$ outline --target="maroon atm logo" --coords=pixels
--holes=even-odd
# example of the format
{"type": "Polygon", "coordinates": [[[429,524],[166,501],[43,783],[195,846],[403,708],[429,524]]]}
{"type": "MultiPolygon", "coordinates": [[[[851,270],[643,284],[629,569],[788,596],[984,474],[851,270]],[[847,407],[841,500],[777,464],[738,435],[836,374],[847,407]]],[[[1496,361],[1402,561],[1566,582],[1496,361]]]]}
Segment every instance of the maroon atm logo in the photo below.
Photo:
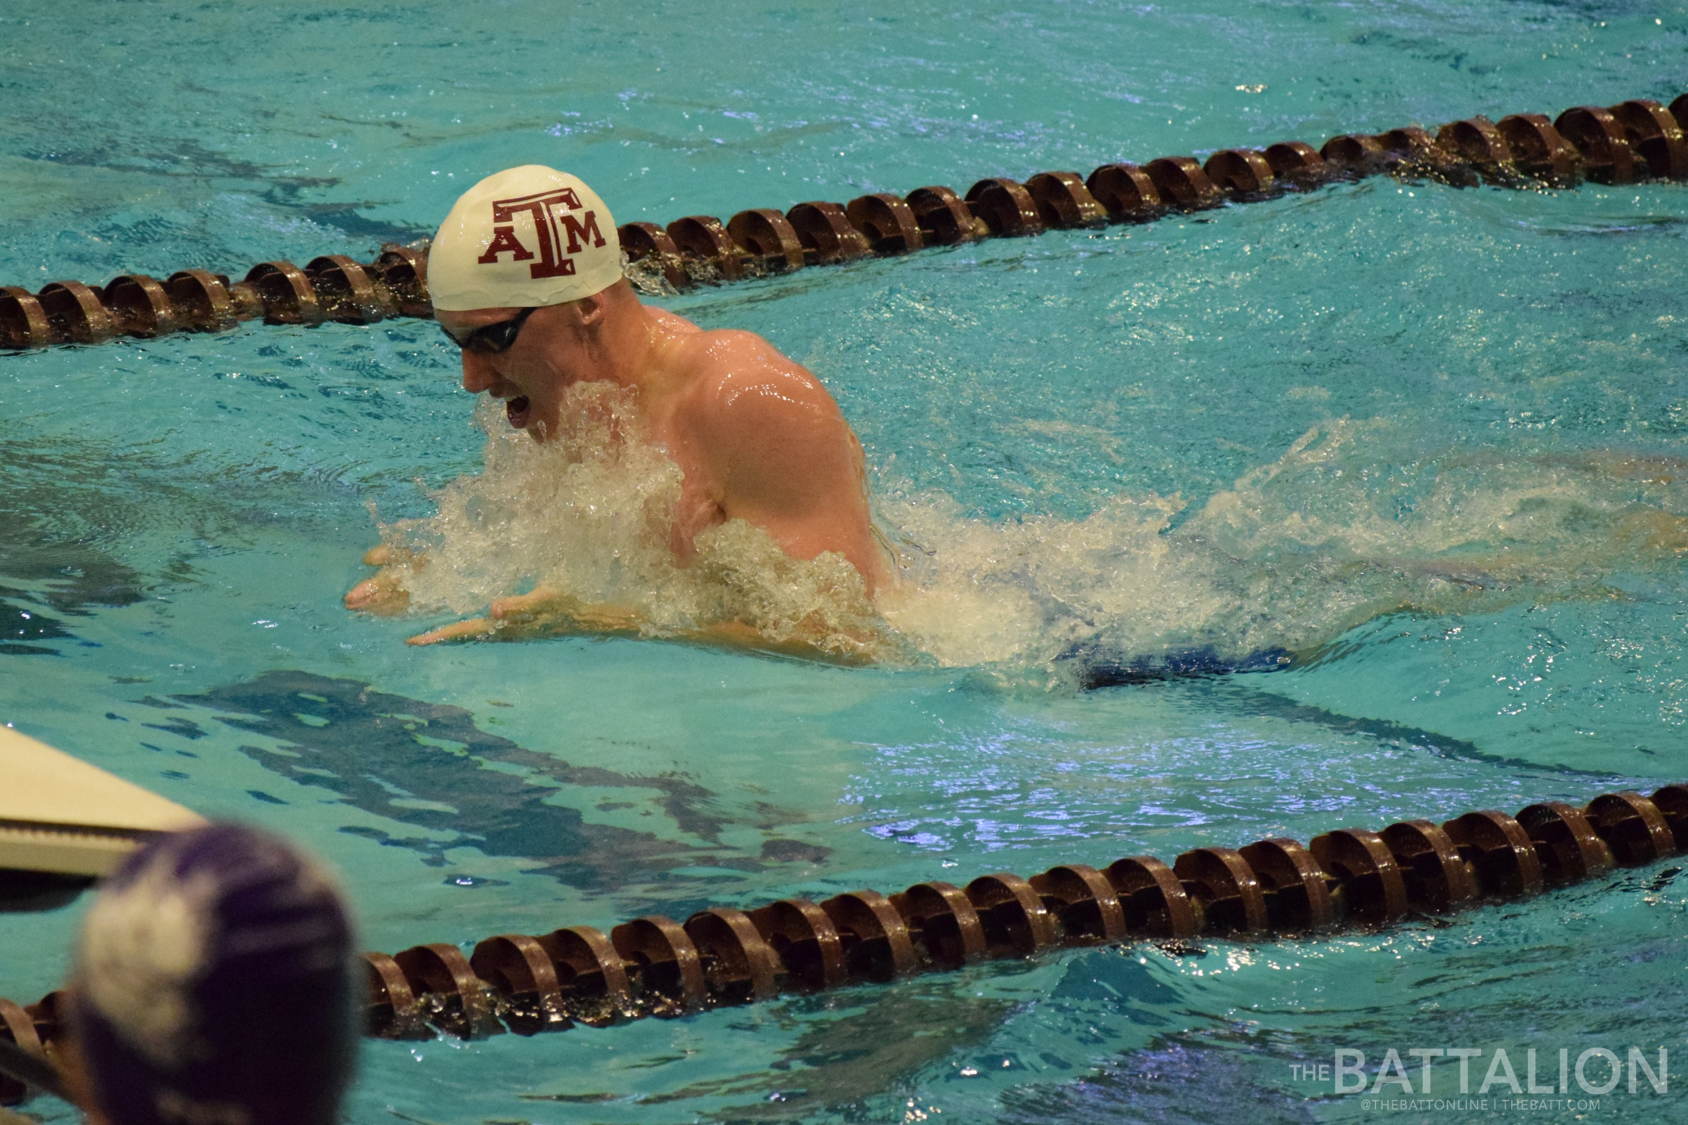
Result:
{"type": "Polygon", "coordinates": [[[532,261],[529,274],[535,279],[570,276],[576,273],[573,257],[581,251],[582,246],[603,247],[606,241],[598,225],[596,213],[588,210],[581,219],[571,213],[584,210],[579,198],[571,188],[564,188],[538,194],[493,202],[493,237],[485,251],[477,260],[481,264],[497,264],[500,254],[509,252],[513,262],[532,261]],[[535,253],[519,241],[514,233],[513,220],[523,212],[531,214],[538,241],[538,261],[533,261],[535,253]]]}

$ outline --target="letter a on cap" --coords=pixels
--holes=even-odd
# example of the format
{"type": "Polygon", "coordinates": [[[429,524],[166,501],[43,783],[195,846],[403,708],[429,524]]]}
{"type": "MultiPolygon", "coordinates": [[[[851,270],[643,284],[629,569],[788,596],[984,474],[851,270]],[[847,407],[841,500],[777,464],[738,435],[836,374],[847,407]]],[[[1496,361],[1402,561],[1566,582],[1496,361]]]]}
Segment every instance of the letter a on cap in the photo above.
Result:
{"type": "Polygon", "coordinates": [[[516,239],[513,226],[495,226],[493,238],[484,254],[476,259],[479,264],[496,264],[498,253],[509,252],[514,255],[512,260],[517,261],[530,260],[535,256],[516,239]]]}

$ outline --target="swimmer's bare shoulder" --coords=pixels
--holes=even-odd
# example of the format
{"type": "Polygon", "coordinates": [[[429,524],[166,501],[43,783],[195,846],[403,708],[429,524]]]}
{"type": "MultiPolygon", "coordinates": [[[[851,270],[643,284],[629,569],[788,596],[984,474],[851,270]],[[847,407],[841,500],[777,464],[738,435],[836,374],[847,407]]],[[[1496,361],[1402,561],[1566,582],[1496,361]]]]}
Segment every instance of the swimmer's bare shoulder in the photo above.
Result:
{"type": "Polygon", "coordinates": [[[815,376],[753,332],[718,329],[684,337],[679,360],[687,369],[686,388],[674,422],[681,439],[699,451],[712,479],[725,519],[742,519],[765,530],[794,558],[808,560],[830,550],[845,556],[861,574],[870,595],[882,577],[883,562],[872,535],[861,446],[832,396],[815,376]]]}

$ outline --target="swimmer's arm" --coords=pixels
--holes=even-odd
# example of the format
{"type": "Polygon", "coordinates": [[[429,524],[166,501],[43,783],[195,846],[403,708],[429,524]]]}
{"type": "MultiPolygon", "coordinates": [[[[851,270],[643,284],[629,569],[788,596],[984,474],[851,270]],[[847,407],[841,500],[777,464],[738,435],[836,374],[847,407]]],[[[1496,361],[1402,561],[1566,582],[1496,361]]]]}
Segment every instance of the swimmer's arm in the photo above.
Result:
{"type": "MultiPolygon", "coordinates": [[[[601,637],[641,635],[641,617],[630,608],[607,604],[589,605],[572,596],[543,587],[530,593],[498,599],[491,604],[488,616],[451,623],[407,639],[407,644],[418,646],[454,641],[497,637],[513,639],[535,636],[586,635],[601,637]]],[[[724,622],[678,635],[672,639],[713,647],[777,653],[815,660],[839,661],[838,653],[825,652],[798,640],[774,643],[741,622],[724,622]]],[[[408,606],[408,594],[384,573],[356,586],[346,597],[347,608],[395,616],[408,606]]],[[[384,545],[372,549],[364,558],[366,565],[389,567],[401,564],[395,553],[384,545]]],[[[413,568],[422,564],[421,558],[405,562],[413,568]]]]}
{"type": "Polygon", "coordinates": [[[542,586],[527,594],[496,599],[491,603],[488,616],[451,623],[407,639],[409,645],[427,645],[448,641],[505,634],[513,636],[582,634],[600,636],[632,636],[640,633],[640,617],[630,608],[606,604],[588,605],[577,598],[542,586]]]}
{"type": "MultiPolygon", "coordinates": [[[[589,606],[574,597],[542,587],[532,593],[494,600],[487,616],[452,623],[407,639],[406,643],[415,646],[494,637],[516,639],[534,636],[584,635],[604,637],[641,635],[641,617],[629,608],[604,604],[589,606]]],[[[711,647],[779,654],[830,662],[853,662],[851,657],[823,650],[800,640],[772,642],[743,622],[721,623],[663,638],[711,647]]]]}

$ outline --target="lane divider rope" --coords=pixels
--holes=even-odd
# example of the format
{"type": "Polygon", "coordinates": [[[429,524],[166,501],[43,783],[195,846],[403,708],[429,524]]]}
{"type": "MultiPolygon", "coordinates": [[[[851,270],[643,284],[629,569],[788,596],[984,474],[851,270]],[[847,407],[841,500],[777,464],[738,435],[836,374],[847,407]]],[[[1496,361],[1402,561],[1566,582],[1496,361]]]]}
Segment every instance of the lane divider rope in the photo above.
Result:
{"type": "MultiPolygon", "coordinates": [[[[605,932],[590,926],[565,926],[542,935],[500,934],[481,941],[467,954],[455,943],[421,944],[394,954],[366,952],[366,1032],[386,1039],[466,1038],[563,1030],[577,1023],[599,1028],[643,1017],[675,1018],[715,1008],[965,966],[993,959],[1030,957],[1058,948],[1203,938],[1240,941],[1378,931],[1415,917],[1438,916],[1485,903],[1516,899],[1688,852],[1688,785],[1670,784],[1647,796],[1631,791],[1602,794],[1581,808],[1553,800],[1530,805],[1514,816],[1495,810],[1474,811],[1441,823],[1410,819],[1382,829],[1344,828],[1318,835],[1307,844],[1276,836],[1233,849],[1206,846],[1181,854],[1169,865],[1152,856],[1121,857],[1104,869],[1066,863],[1025,879],[1008,871],[982,875],[962,888],[942,881],[921,882],[889,896],[865,888],[817,902],[791,897],[753,909],[710,907],[679,923],[658,914],[635,918],[605,932]]],[[[64,1031],[65,993],[56,990],[30,1006],[0,999],[0,1040],[49,1062],[64,1031]]],[[[0,1104],[15,1104],[30,1091],[0,1068],[0,1104]]]]}
{"type": "MultiPolygon", "coordinates": [[[[1204,164],[1187,155],[1103,165],[1082,179],[1076,172],[1040,172],[1022,182],[1002,177],[981,179],[962,196],[942,185],[921,187],[905,196],[879,192],[841,203],[818,201],[740,211],[724,224],[714,216],[690,214],[666,225],[635,221],[618,228],[631,273],[642,282],[677,290],[981,239],[1153,219],[1235,203],[1246,203],[1380,173],[1468,186],[1486,183],[1509,188],[1570,187],[1585,179],[1606,184],[1688,180],[1688,93],[1666,106],[1647,99],[1567,109],[1556,118],[1520,113],[1492,122],[1482,115],[1444,125],[1433,134],[1418,126],[1330,138],[1319,150],[1301,141],[1215,152],[1204,164]]],[[[259,263],[239,281],[201,269],[183,269],[162,280],[132,272],[100,286],[58,280],[33,293],[22,287],[0,287],[0,351],[95,344],[120,336],[151,338],[181,331],[223,331],[249,320],[312,327],[330,321],[368,325],[393,317],[431,317],[425,249],[388,243],[370,264],[339,254],[314,258],[302,269],[285,259],[259,263]]]]}

